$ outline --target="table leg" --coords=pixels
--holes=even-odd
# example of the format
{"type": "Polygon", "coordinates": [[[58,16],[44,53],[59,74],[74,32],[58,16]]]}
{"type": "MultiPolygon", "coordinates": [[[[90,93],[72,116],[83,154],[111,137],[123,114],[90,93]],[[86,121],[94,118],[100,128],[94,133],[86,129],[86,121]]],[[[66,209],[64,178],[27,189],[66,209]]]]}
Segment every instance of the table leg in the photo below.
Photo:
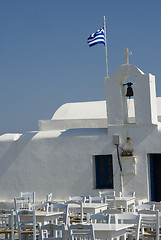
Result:
{"type": "Polygon", "coordinates": [[[128,212],[128,205],[126,201],[125,208],[125,212],[128,212]]]}

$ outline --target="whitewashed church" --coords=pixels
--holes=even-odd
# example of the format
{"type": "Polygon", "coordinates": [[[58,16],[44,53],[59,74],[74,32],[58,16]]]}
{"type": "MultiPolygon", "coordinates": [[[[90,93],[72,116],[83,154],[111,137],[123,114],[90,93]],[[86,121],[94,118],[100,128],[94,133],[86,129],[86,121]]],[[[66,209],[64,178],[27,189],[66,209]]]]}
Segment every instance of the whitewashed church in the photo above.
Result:
{"type": "Polygon", "coordinates": [[[0,136],[0,200],[4,200],[8,201],[19,195],[21,191],[36,191],[36,199],[44,199],[49,192],[53,192],[53,199],[68,199],[69,196],[82,195],[97,195],[99,190],[106,189],[115,189],[116,195],[121,191],[135,191],[136,198],[159,201],[161,200],[161,187],[160,189],[161,176],[160,172],[161,166],[161,98],[156,97],[155,77],[151,74],[142,72],[138,67],[128,64],[128,50],[127,55],[126,64],[122,65],[115,70],[111,77],[105,77],[106,101],[75,103],[68,103],[63,105],[56,111],[51,120],[39,120],[39,130],[36,132],[28,132],[24,134],[5,134],[0,136]]]}

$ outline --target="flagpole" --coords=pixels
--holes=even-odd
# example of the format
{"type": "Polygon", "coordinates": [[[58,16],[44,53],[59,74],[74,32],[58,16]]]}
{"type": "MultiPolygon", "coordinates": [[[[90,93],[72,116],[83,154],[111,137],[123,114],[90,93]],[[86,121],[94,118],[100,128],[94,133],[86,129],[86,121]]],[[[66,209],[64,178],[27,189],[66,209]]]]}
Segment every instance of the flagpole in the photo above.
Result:
{"type": "Polygon", "coordinates": [[[104,15],[104,26],[105,40],[105,50],[106,64],[106,72],[108,78],[108,64],[107,51],[107,42],[106,29],[106,20],[104,15]]]}

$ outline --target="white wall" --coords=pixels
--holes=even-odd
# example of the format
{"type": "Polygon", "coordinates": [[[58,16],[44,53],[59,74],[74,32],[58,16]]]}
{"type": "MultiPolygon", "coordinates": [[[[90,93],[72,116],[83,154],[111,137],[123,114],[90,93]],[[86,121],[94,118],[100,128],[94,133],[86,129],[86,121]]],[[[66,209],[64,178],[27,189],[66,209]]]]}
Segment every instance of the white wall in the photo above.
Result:
{"type": "MultiPolygon", "coordinates": [[[[93,159],[93,155],[112,154],[113,158],[113,164],[114,186],[117,195],[121,189],[120,178],[120,171],[117,156],[116,147],[113,143],[113,135],[119,135],[121,140],[120,145],[121,148],[133,148],[137,158],[136,167],[136,174],[123,176],[124,191],[135,191],[137,198],[148,198],[149,194],[148,163],[148,159],[147,155],[150,153],[161,153],[160,142],[161,144],[161,125],[157,121],[155,91],[155,78],[150,75],[145,75],[137,68],[131,65],[127,66],[123,65],[117,69],[111,78],[105,79],[106,83],[107,99],[108,128],[103,128],[101,124],[101,118],[97,120],[97,127],[93,128],[89,128],[79,125],[79,129],[59,129],[55,130],[35,132],[30,132],[22,135],[16,134],[8,134],[0,136],[0,160],[1,164],[0,173],[0,200],[13,200],[13,197],[18,196],[21,191],[36,191],[36,199],[44,200],[49,192],[52,192],[55,199],[63,199],[67,198],[71,195],[95,195],[99,191],[94,189],[93,159]],[[125,124],[124,120],[124,108],[122,108],[123,101],[122,84],[127,75],[132,75],[137,84],[134,83],[135,97],[135,102],[136,124],[125,124]],[[144,94],[146,98],[143,100],[138,101],[137,94],[142,94],[142,88],[146,85],[144,94]],[[127,143],[127,137],[131,138],[130,146],[127,143]],[[141,79],[141,88],[139,88],[139,82],[138,75],[141,79]]],[[[102,113],[105,112],[103,103],[102,113]]],[[[94,127],[93,123],[89,126],[94,127]]],[[[90,120],[86,115],[86,119],[90,120]]],[[[64,117],[60,114],[62,119],[64,117]]]]}
{"type": "MultiPolygon", "coordinates": [[[[0,137],[0,159],[2,167],[0,169],[0,200],[12,200],[13,197],[18,196],[21,191],[35,191],[36,193],[37,199],[44,200],[47,193],[52,192],[55,199],[64,199],[71,195],[94,195],[98,192],[93,189],[93,167],[92,156],[96,154],[113,154],[114,176],[114,183],[117,194],[120,190],[120,173],[115,146],[113,144],[113,135],[118,134],[121,138],[121,146],[125,146],[127,129],[119,127],[112,127],[107,134],[107,129],[89,129],[69,130],[60,134],[59,137],[55,137],[55,132],[48,132],[30,133],[23,135],[15,142],[13,138],[3,141],[4,137],[0,137]]],[[[156,126],[143,128],[135,127],[128,129],[128,134],[132,139],[132,145],[134,148],[137,159],[137,175],[128,175],[124,177],[124,190],[131,191],[131,190],[135,191],[138,198],[148,198],[147,153],[161,153],[160,149],[161,135],[156,126]]]]}
{"type": "Polygon", "coordinates": [[[133,85],[134,92],[135,112],[135,116],[136,124],[140,125],[156,124],[158,123],[157,116],[156,90],[155,87],[155,77],[150,74],[145,74],[139,69],[133,65],[125,64],[116,69],[111,77],[105,78],[106,94],[107,105],[108,125],[121,125],[126,123],[127,108],[126,103],[127,103],[125,95],[125,90],[123,84],[128,77],[132,77],[134,82],[133,85]]]}
{"type": "Polygon", "coordinates": [[[40,133],[30,133],[23,135],[16,141],[10,140],[3,142],[3,137],[1,137],[0,144],[0,159],[3,166],[0,169],[0,200],[8,200],[18,195],[22,191],[36,191],[37,198],[44,199],[47,193],[52,192],[55,198],[60,199],[67,197],[74,194],[89,194],[93,192],[93,173],[92,154],[107,153],[106,140],[107,129],[90,129],[85,131],[69,130],[63,133],[56,139],[54,131],[52,138],[52,133],[45,132],[45,135],[40,133]]]}

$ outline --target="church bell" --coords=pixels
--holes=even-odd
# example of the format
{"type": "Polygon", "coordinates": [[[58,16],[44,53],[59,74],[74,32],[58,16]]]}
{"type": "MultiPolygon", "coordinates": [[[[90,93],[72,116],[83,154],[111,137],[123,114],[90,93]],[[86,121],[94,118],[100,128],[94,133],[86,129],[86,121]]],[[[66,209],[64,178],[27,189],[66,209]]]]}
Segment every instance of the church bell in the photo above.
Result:
{"type": "Polygon", "coordinates": [[[127,85],[127,90],[126,97],[129,97],[129,99],[134,95],[133,90],[131,86],[134,84],[130,82],[129,83],[123,84],[123,86],[127,85]]]}

